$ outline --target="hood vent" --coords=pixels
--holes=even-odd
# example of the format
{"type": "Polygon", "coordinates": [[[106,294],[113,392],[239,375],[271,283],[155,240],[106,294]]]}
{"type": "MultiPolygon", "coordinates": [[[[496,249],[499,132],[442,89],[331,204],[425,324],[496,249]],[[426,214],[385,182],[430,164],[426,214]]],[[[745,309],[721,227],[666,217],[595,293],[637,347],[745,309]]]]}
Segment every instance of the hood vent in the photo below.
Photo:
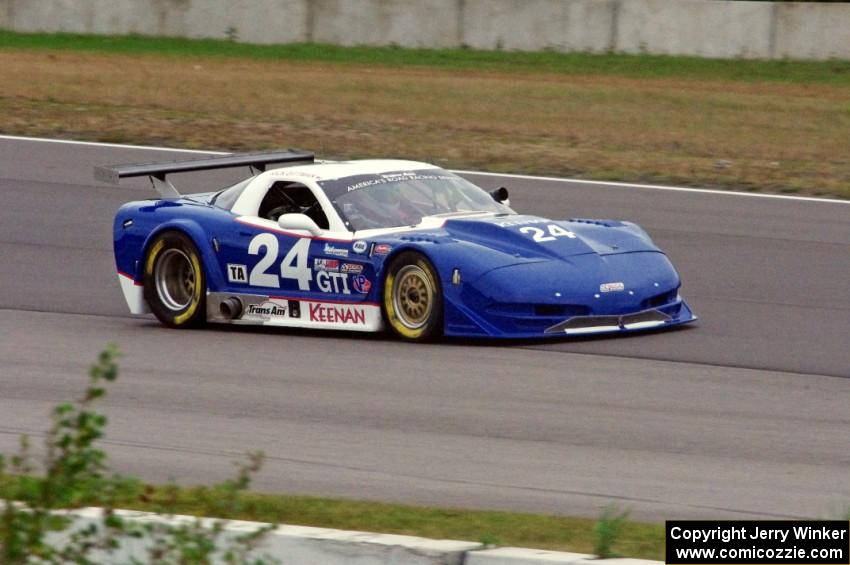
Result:
{"type": "Polygon", "coordinates": [[[622,227],[624,224],[621,222],[614,220],[605,220],[583,219],[569,219],[568,222],[595,225],[612,228],[617,227],[622,227]]]}

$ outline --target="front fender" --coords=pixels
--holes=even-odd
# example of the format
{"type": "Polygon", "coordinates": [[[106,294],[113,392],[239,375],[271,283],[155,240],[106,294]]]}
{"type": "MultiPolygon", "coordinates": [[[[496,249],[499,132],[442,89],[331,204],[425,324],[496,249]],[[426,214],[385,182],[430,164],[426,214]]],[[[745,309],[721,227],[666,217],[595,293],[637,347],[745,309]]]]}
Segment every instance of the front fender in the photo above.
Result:
{"type": "Polygon", "coordinates": [[[453,240],[448,238],[435,238],[431,239],[422,237],[419,241],[386,240],[380,242],[393,245],[392,253],[387,256],[380,265],[375,264],[379,286],[376,290],[375,300],[379,302],[383,300],[383,290],[386,278],[386,267],[398,254],[408,251],[412,251],[422,254],[434,267],[437,272],[442,290],[444,310],[443,315],[444,332],[448,335],[456,334],[471,335],[491,335],[498,334],[499,330],[489,324],[466,305],[461,295],[463,285],[479,279],[493,269],[518,263],[537,262],[522,259],[470,242],[453,240]],[[456,281],[453,276],[456,268],[459,272],[460,280],[456,281]]]}

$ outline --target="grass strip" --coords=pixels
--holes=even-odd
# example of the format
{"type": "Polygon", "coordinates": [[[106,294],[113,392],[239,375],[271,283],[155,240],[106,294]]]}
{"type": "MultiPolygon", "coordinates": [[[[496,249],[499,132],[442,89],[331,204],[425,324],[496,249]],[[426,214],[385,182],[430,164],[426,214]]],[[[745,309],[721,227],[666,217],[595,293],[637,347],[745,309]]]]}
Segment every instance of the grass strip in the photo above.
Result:
{"type": "Polygon", "coordinates": [[[486,51],[467,49],[416,49],[393,47],[344,47],[322,44],[257,45],[225,40],[139,36],[102,36],[71,34],[29,34],[0,30],[0,49],[29,49],[128,54],[154,54],[175,56],[244,58],[248,59],[336,63],[366,65],[431,67],[441,69],[604,76],[620,76],[638,78],[680,78],[759,82],[766,81],[803,84],[823,84],[850,85],[850,61],[732,60],[674,56],[542,52],[486,51]]]}
{"type": "MultiPolygon", "coordinates": [[[[241,493],[235,501],[216,487],[143,486],[130,480],[115,495],[114,506],[127,509],[230,519],[420,536],[429,538],[477,541],[496,545],[526,547],[586,553],[592,553],[597,539],[594,530],[597,520],[584,518],[512,512],[437,508],[354,500],[277,494],[241,493]]],[[[629,557],[664,560],[664,525],[627,521],[613,546],[615,554],[629,557]]],[[[0,496],[13,491],[32,479],[8,476],[0,477],[0,496]]],[[[80,506],[98,502],[85,499],[78,500],[80,506]]]]}
{"type": "Polygon", "coordinates": [[[327,158],[401,158],[433,162],[451,168],[606,180],[850,197],[850,104],[849,62],[730,61],[642,56],[354,48],[313,45],[260,46],[210,40],[62,35],[26,35],[0,32],[0,133],[233,151],[301,147],[327,158]]]}

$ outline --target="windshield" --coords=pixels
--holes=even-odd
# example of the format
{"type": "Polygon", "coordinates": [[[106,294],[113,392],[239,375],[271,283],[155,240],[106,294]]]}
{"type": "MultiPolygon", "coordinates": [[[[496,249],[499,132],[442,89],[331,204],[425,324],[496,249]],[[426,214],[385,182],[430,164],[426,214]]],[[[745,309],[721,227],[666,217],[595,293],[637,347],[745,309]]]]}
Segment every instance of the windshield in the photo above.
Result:
{"type": "Polygon", "coordinates": [[[455,174],[439,169],[419,170],[394,172],[370,175],[360,175],[319,182],[349,230],[354,231],[415,225],[419,224],[424,216],[474,212],[513,213],[510,208],[497,202],[485,191],[455,174]]]}

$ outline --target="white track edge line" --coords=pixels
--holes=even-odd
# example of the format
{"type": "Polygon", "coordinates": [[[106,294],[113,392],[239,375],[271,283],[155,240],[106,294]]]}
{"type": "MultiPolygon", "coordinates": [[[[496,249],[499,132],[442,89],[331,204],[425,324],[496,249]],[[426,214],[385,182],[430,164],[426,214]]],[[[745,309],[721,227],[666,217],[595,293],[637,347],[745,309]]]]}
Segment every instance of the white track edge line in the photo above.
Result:
{"type": "Polygon", "coordinates": [[[599,185],[628,188],[635,188],[683,192],[687,192],[748,197],[765,198],[811,202],[828,203],[850,204],[850,200],[763,193],[687,187],[647,184],[627,183],[623,182],[577,179],[569,179],[565,178],[501,173],[483,172],[463,170],[454,170],[453,172],[464,174],[532,180],[539,180],[580,184],[599,185]]]}
{"type": "Polygon", "coordinates": [[[226,152],[163,147],[102,142],[95,142],[71,140],[6,135],[0,135],[0,140],[26,141],[29,142],[42,142],[64,144],[105,147],[159,151],[178,152],[213,155],[226,155],[231,154],[226,152]]]}
{"type": "MultiPolygon", "coordinates": [[[[809,202],[841,204],[850,204],[850,200],[761,193],[662,185],[630,183],[611,181],[590,180],[516,174],[487,172],[463,170],[452,170],[457,173],[484,176],[581,184],[610,186],[624,188],[633,188],[709,194],[731,196],[737,196],[809,202]]],[[[0,140],[10,140],[34,142],[41,142],[117,148],[214,155],[227,155],[227,152],[126,144],[69,140],[7,135],[0,135],[0,140]]]]}

